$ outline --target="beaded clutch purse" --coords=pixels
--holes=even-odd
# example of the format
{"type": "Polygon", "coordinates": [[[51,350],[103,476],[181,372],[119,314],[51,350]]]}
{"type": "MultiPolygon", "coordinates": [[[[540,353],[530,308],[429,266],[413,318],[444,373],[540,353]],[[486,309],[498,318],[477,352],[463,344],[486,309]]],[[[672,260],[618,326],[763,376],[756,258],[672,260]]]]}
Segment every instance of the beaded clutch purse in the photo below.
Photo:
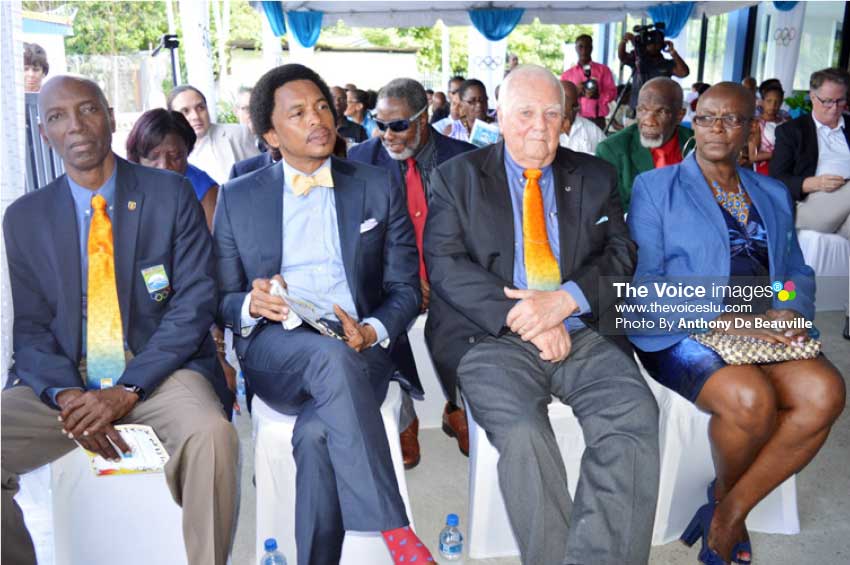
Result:
{"type": "Polygon", "coordinates": [[[708,333],[704,334],[695,334],[690,337],[716,352],[728,365],[762,364],[794,360],[813,359],[820,354],[821,344],[819,340],[808,338],[799,346],[791,346],[780,343],[772,343],[753,337],[732,335],[716,333],[708,333]]]}

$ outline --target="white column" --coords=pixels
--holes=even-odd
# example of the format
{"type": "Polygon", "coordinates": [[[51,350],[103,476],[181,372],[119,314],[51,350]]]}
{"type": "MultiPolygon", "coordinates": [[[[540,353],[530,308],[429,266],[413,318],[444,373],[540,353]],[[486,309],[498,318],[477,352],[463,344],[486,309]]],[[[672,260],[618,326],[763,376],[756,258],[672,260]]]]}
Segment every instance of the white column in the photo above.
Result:
{"type": "Polygon", "coordinates": [[[468,70],[467,77],[479,79],[486,86],[488,96],[491,101],[491,107],[495,107],[495,87],[500,84],[504,77],[507,38],[494,42],[490,41],[479,32],[474,26],[470,26],[468,37],[468,70]]]}
{"type": "Polygon", "coordinates": [[[449,27],[441,20],[438,21],[442,28],[441,33],[441,89],[446,87],[447,84],[452,75],[450,61],[451,50],[450,39],[450,34],[449,27]]]}
{"type": "Polygon", "coordinates": [[[765,78],[778,78],[781,82],[784,90],[788,93],[793,92],[793,82],[799,56],[801,38],[806,6],[806,2],[798,2],[793,10],[784,12],[775,9],[772,3],[764,3],[771,17],[771,21],[768,39],[768,47],[765,68],[765,78]]]}
{"type": "Polygon", "coordinates": [[[210,37],[210,29],[209,18],[210,8],[208,0],[178,0],[183,32],[183,40],[184,52],[188,54],[186,63],[187,69],[187,76],[189,84],[199,89],[206,97],[211,120],[215,123],[218,96],[213,73],[213,52],[210,37]]]}
{"type": "Polygon", "coordinates": [[[287,35],[290,57],[289,62],[302,64],[310,67],[314,54],[314,48],[302,46],[293,33],[287,21],[287,35]]]}
{"type": "Polygon", "coordinates": [[[263,65],[265,69],[271,69],[281,65],[283,62],[283,58],[281,44],[281,38],[276,36],[272,30],[271,26],[265,13],[261,11],[260,15],[262,23],[262,55],[263,65]]]}
{"type": "MultiPolygon", "coordinates": [[[[2,102],[0,110],[3,134],[0,138],[0,155],[4,164],[0,171],[0,207],[4,216],[8,206],[25,192],[25,129],[22,28],[21,0],[13,0],[9,2],[0,2],[0,26],[4,30],[0,40],[0,83],[2,102]]],[[[12,357],[12,323],[14,315],[4,241],[0,238],[0,311],[0,386],[5,385],[12,357]]]]}

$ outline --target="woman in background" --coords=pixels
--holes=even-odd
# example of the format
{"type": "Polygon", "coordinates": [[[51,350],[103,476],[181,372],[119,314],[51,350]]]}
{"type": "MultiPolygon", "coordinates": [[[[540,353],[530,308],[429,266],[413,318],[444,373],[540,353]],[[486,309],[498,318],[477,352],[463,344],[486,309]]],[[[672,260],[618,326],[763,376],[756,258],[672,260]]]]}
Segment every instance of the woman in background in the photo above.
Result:
{"type": "Polygon", "coordinates": [[[158,108],[143,113],[134,125],[126,141],[127,160],[154,168],[170,170],[184,176],[190,181],[203,208],[209,229],[212,230],[212,222],[219,188],[216,182],[204,171],[190,164],[188,159],[196,140],[196,134],[185,117],[179,112],[158,108]]]}
{"type": "Polygon", "coordinates": [[[787,121],[787,114],[780,111],[784,100],[784,92],[780,82],[775,79],[768,79],[759,86],[759,91],[761,99],[761,112],[757,119],[759,127],[754,140],[754,148],[750,150],[751,160],[755,165],[755,170],[759,173],[767,176],[769,162],[773,155],[774,146],[776,137],[775,132],[777,126],[787,121]]]}

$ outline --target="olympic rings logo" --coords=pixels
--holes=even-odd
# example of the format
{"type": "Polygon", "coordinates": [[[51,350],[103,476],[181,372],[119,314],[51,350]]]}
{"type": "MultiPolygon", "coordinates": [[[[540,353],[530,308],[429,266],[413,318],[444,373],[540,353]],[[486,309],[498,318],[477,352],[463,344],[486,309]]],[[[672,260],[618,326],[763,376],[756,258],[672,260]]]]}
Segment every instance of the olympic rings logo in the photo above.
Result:
{"type": "Polygon", "coordinates": [[[773,38],[776,43],[786,47],[796,38],[797,33],[796,28],[792,27],[786,27],[782,28],[778,28],[774,31],[773,38]]]}
{"type": "Polygon", "coordinates": [[[495,70],[498,66],[499,62],[489,55],[484,57],[475,57],[475,65],[479,68],[487,68],[491,70],[495,70]]]}
{"type": "Polygon", "coordinates": [[[170,294],[170,288],[149,294],[156,302],[161,302],[167,299],[170,294]]]}

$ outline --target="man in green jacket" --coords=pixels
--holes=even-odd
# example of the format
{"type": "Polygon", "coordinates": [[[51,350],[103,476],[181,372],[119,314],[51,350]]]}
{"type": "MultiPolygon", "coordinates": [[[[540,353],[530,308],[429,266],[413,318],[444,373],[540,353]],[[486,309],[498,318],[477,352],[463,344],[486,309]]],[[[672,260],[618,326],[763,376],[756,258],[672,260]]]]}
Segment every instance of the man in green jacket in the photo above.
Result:
{"type": "Polygon", "coordinates": [[[637,123],[629,126],[600,143],[596,150],[596,155],[612,164],[618,171],[618,188],[624,211],[628,212],[632,187],[635,177],[642,172],[680,162],[687,153],[685,146],[692,150],[692,144],[686,144],[693,136],[692,130],[679,125],[685,114],[682,89],[675,81],[665,77],[659,77],[646,82],[639,93],[637,112],[637,123]]]}

